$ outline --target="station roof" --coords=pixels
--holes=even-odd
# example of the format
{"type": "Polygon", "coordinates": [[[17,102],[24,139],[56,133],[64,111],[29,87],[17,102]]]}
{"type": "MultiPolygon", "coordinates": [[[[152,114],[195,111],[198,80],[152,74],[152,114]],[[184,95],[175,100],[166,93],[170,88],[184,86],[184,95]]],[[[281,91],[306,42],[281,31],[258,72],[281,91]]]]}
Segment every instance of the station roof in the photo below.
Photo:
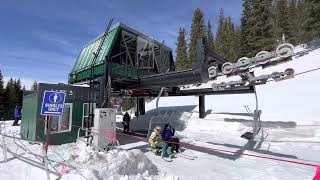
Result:
{"type": "MultiPolygon", "coordinates": [[[[102,47],[102,49],[95,63],[95,66],[97,66],[104,63],[105,59],[111,52],[114,44],[120,32],[120,30],[124,30],[133,34],[137,36],[146,37],[144,38],[153,39],[133,29],[119,22],[110,29],[102,47]]],[[[97,51],[97,49],[100,43],[103,33],[100,35],[95,39],[83,47],[72,69],[71,74],[73,74],[89,69],[92,64],[94,54],[92,53],[97,51]]],[[[171,51],[172,51],[172,49],[164,45],[161,46],[171,51]]],[[[159,43],[160,44],[161,43],[155,40],[154,41],[155,43],[159,43]]]]}

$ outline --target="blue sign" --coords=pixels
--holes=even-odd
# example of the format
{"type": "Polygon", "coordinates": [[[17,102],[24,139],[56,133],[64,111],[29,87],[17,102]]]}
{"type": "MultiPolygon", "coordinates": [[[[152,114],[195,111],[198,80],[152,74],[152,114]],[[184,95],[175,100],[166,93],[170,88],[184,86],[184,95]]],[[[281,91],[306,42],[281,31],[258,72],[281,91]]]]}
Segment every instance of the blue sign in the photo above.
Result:
{"type": "Polygon", "coordinates": [[[65,99],[66,94],[64,92],[48,91],[44,91],[44,93],[41,110],[41,115],[58,116],[59,116],[63,114],[63,111],[65,99]]]}

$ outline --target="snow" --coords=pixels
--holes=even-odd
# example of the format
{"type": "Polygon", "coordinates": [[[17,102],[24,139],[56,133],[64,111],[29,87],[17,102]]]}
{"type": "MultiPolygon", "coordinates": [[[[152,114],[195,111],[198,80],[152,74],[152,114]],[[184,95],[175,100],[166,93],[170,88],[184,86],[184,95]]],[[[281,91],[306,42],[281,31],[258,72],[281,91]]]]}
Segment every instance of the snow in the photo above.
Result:
{"type": "MultiPolygon", "coordinates": [[[[244,106],[248,104],[252,112],[255,107],[255,98],[254,94],[206,96],[206,102],[207,116],[203,119],[198,119],[198,97],[162,97],[159,102],[159,108],[162,113],[174,111],[178,117],[172,118],[168,115],[163,119],[174,124],[177,121],[186,123],[187,127],[179,130],[178,135],[183,141],[194,145],[259,155],[315,164],[320,164],[320,112],[317,107],[320,100],[318,93],[320,89],[319,81],[320,71],[314,71],[288,80],[277,82],[271,82],[265,85],[257,86],[259,107],[262,111],[261,117],[264,135],[268,135],[265,141],[251,144],[239,137],[244,133],[252,130],[252,117],[248,116],[244,106]]],[[[195,150],[189,147],[184,153],[195,155],[197,159],[191,162],[181,158],[176,159],[171,163],[157,162],[158,166],[164,171],[177,175],[182,179],[257,179],[263,177],[270,179],[312,179],[315,173],[315,168],[311,167],[250,157],[220,152],[212,152],[195,150]]],[[[296,73],[302,72],[320,67],[320,51],[319,49],[299,58],[295,58],[291,61],[277,66],[256,70],[256,75],[268,74],[277,71],[283,71],[288,68],[294,68],[296,73]]],[[[157,114],[155,100],[146,105],[148,114],[132,122],[132,128],[137,131],[144,129],[148,124],[148,120],[157,114]]],[[[217,82],[236,80],[237,77],[228,78],[222,77],[217,82]]],[[[217,81],[213,81],[196,88],[207,88],[217,81]]],[[[155,158],[152,153],[146,153],[151,160],[155,158]]]]}
{"type": "MultiPolygon", "coordinates": [[[[156,101],[154,100],[146,104],[146,115],[133,118],[130,129],[137,133],[139,132],[146,133],[148,129],[150,120],[170,122],[177,130],[176,136],[180,137],[180,141],[185,143],[182,148],[183,155],[195,158],[191,160],[180,156],[171,162],[167,162],[147,149],[146,139],[129,136],[117,135],[121,150],[117,153],[113,151],[106,153],[97,151],[80,142],[54,146],[49,146],[48,156],[53,167],[60,173],[63,159],[66,160],[66,168],[61,179],[151,179],[179,180],[244,179],[277,179],[281,180],[290,179],[312,179],[316,171],[314,167],[236,154],[220,151],[213,151],[212,149],[224,150],[267,157],[313,164],[320,164],[320,113],[318,107],[320,87],[319,83],[320,71],[315,71],[284,81],[271,83],[257,87],[259,102],[259,107],[262,111],[261,119],[265,138],[252,142],[239,137],[244,133],[252,130],[252,118],[245,110],[244,105],[248,105],[253,112],[255,105],[255,99],[254,94],[206,96],[206,106],[207,114],[204,119],[199,119],[198,104],[198,97],[191,96],[185,97],[161,97],[159,103],[159,110],[163,114],[162,118],[157,117],[156,101]]],[[[1,161],[4,157],[0,149],[0,179],[32,179],[37,180],[46,178],[45,171],[34,165],[43,163],[37,157],[17,148],[16,144],[10,139],[6,138],[6,144],[10,150],[36,162],[31,165],[9,155],[9,161],[5,163],[1,161]],[[18,170],[19,174],[12,171],[18,170]]],[[[297,73],[320,67],[320,49],[313,51],[306,55],[283,64],[265,69],[257,69],[256,74],[268,74],[275,71],[282,71],[289,67],[294,68],[297,73]]],[[[6,124],[5,134],[17,135],[20,127],[11,127],[11,121],[6,124]]],[[[36,154],[41,155],[41,145],[21,142],[36,154]]],[[[117,115],[117,124],[120,128],[122,116],[117,115]]],[[[200,86],[201,87],[210,87],[213,81],[200,86]]],[[[226,81],[226,77],[222,77],[217,81],[226,81]]],[[[52,179],[57,178],[55,174],[51,174],[52,179]]],[[[51,166],[50,171],[55,171],[51,166]]]]}
{"type": "MultiPolygon", "coordinates": [[[[136,149],[128,150],[120,150],[120,152],[110,151],[109,153],[99,152],[88,146],[84,142],[80,141],[76,143],[72,143],[56,146],[49,146],[48,155],[49,160],[55,169],[49,166],[49,169],[54,172],[62,173],[61,180],[76,179],[113,179],[125,180],[128,179],[136,180],[149,179],[158,179],[173,180],[177,179],[175,176],[159,173],[157,168],[147,157],[141,150],[136,149]],[[65,161],[66,168],[64,172],[61,172],[63,161],[65,161]]],[[[9,161],[6,163],[0,162],[0,179],[32,179],[36,180],[45,179],[46,177],[45,171],[35,166],[38,165],[42,166],[42,159],[17,148],[12,139],[6,138],[6,146],[12,151],[23,156],[23,157],[28,158],[28,162],[33,162],[33,165],[28,164],[21,161],[8,154],[9,161]],[[12,173],[13,169],[22,170],[20,173],[12,173]]],[[[42,154],[41,145],[35,144],[31,145],[24,141],[17,140],[18,143],[22,143],[35,154],[40,155],[42,154]]],[[[19,127],[10,127],[13,121],[8,121],[6,124],[6,134],[11,135],[17,134],[19,130],[19,127]]],[[[51,174],[51,179],[55,179],[59,176],[51,174]]],[[[3,155],[1,151],[0,159],[3,160],[3,155]]]]}

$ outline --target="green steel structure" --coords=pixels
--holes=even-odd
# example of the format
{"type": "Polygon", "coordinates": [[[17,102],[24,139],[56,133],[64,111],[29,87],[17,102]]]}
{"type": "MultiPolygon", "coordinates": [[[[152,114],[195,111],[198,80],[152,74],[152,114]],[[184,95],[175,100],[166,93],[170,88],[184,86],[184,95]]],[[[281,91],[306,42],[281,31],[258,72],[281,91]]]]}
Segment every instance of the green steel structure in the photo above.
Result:
{"type": "Polygon", "coordinates": [[[106,66],[111,68],[113,88],[118,86],[125,85],[126,81],[135,80],[146,75],[161,73],[174,70],[174,64],[172,54],[172,50],[163,44],[121,23],[118,23],[110,29],[102,47],[102,51],[100,52],[94,66],[93,63],[94,56],[101,41],[101,36],[85,46],[81,51],[69,75],[69,84],[87,84],[91,74],[91,69],[93,66],[93,74],[95,78],[102,77],[106,70],[106,66]]]}

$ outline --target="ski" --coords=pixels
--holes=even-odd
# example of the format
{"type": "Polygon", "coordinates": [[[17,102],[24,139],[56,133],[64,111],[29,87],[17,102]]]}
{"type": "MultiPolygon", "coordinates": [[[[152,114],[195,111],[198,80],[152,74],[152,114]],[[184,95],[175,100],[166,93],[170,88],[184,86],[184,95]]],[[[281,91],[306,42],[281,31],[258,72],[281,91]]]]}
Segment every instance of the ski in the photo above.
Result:
{"type": "Polygon", "coordinates": [[[196,156],[183,153],[180,153],[183,154],[185,156],[191,157],[197,159],[195,158],[199,158],[196,156]]]}
{"type": "Polygon", "coordinates": [[[175,155],[178,157],[184,158],[190,160],[195,160],[197,157],[190,156],[185,154],[179,153],[175,155]]]}
{"type": "Polygon", "coordinates": [[[184,148],[181,147],[180,149],[184,151],[180,151],[179,150],[178,154],[183,154],[181,155],[187,156],[191,158],[197,158],[199,157],[189,154],[185,154],[187,153],[183,152],[188,149],[184,148]]]}
{"type": "Polygon", "coordinates": [[[169,158],[163,157],[160,158],[167,162],[172,162],[173,160],[169,158]]]}

